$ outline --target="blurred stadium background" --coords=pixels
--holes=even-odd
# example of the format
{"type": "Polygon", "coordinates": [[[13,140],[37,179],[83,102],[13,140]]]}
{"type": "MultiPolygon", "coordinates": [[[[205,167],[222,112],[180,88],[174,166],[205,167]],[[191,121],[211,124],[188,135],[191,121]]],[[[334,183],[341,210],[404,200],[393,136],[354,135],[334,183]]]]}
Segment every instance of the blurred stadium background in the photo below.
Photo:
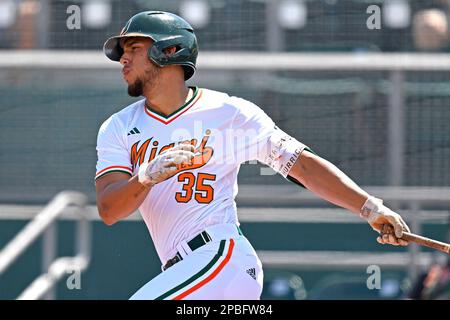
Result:
{"type": "MultiPolygon", "coordinates": [[[[0,248],[7,248],[0,252],[0,299],[15,299],[38,277],[27,297],[51,284],[53,277],[60,278],[56,286],[42,297],[49,299],[126,299],[145,283],[160,272],[160,264],[145,226],[137,215],[111,227],[104,226],[96,216],[94,183],[97,129],[108,116],[134,101],[127,94],[117,65],[107,61],[100,51],[106,38],[118,33],[129,16],[144,10],[163,10],[180,14],[195,27],[200,46],[199,69],[191,84],[223,91],[249,99],[259,105],[285,130],[334,163],[358,183],[384,199],[387,204],[403,213],[415,232],[442,240],[448,240],[450,197],[450,41],[449,33],[450,1],[442,0],[179,0],[175,1],[119,0],[0,0],[0,248]],[[71,205],[71,194],[61,197],[52,208],[63,212],[56,222],[37,220],[37,228],[46,231],[15,259],[15,250],[32,237],[27,233],[12,246],[5,246],[62,190],[75,190],[87,196],[87,207],[81,198],[80,210],[71,205]],[[66,285],[75,262],[86,268],[81,275],[81,288],[70,290],[66,285]],[[369,29],[366,23],[373,12],[366,12],[371,4],[380,8],[380,29],[369,29]],[[81,28],[69,29],[66,23],[74,12],[67,9],[75,4],[81,11],[81,28]],[[73,256],[80,251],[79,260],[61,259],[47,272],[54,258],[73,256]],[[87,221],[77,224],[76,210],[83,212],[87,221]]],[[[349,213],[328,205],[308,192],[286,182],[279,176],[260,174],[260,165],[245,164],[240,171],[238,205],[243,231],[260,254],[265,266],[264,299],[365,299],[450,298],[449,261],[447,257],[417,246],[402,248],[379,246],[371,229],[349,213]],[[381,289],[369,290],[366,284],[370,264],[381,267],[381,289]]]]}

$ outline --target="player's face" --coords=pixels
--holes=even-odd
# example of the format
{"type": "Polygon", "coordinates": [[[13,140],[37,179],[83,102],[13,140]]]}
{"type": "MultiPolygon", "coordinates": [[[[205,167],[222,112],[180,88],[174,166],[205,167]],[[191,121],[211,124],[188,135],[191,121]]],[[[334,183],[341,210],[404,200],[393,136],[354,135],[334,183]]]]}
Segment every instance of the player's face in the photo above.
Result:
{"type": "Polygon", "coordinates": [[[159,73],[159,67],[152,63],[148,56],[148,50],[153,43],[151,39],[147,38],[141,38],[138,37],[134,38],[129,38],[124,41],[122,46],[124,50],[124,53],[119,61],[123,66],[122,74],[124,79],[128,85],[128,94],[134,97],[141,96],[145,89],[149,89],[155,86],[157,82],[159,73]]]}

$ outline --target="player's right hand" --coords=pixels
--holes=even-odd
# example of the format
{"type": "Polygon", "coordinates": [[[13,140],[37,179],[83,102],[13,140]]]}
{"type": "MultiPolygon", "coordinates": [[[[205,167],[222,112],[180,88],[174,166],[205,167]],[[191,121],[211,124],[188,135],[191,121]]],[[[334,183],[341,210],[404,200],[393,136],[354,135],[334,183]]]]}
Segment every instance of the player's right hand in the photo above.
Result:
{"type": "Polygon", "coordinates": [[[373,229],[377,231],[381,235],[377,238],[377,242],[381,244],[387,244],[404,246],[408,245],[408,242],[402,239],[403,231],[411,232],[408,226],[401,216],[387,207],[386,206],[382,206],[379,211],[377,216],[369,220],[369,224],[371,225],[373,229]]]}
{"type": "Polygon", "coordinates": [[[181,144],[166,150],[157,156],[150,162],[144,163],[140,166],[138,174],[138,181],[142,184],[149,187],[166,180],[174,175],[177,171],[177,166],[181,164],[190,164],[194,156],[194,146],[190,144],[181,144]]]}

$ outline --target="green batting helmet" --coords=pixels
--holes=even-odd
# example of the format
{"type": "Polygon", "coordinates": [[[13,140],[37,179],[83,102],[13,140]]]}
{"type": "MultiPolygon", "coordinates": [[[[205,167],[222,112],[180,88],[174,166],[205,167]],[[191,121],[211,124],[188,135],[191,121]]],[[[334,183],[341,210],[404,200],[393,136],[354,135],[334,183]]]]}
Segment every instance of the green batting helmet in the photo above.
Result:
{"type": "Polygon", "coordinates": [[[154,42],[148,51],[149,58],[156,64],[161,67],[168,65],[182,65],[184,70],[185,80],[187,80],[193,76],[196,68],[196,61],[198,53],[198,47],[197,40],[191,25],[179,16],[171,13],[159,11],[146,11],[137,14],[130,18],[121,32],[120,35],[109,38],[104,45],[104,52],[107,57],[114,61],[119,61],[124,51],[120,44],[120,40],[125,37],[144,37],[151,38],[154,42]],[[164,53],[164,49],[174,46],[178,49],[173,55],[168,56],[164,53]]]}

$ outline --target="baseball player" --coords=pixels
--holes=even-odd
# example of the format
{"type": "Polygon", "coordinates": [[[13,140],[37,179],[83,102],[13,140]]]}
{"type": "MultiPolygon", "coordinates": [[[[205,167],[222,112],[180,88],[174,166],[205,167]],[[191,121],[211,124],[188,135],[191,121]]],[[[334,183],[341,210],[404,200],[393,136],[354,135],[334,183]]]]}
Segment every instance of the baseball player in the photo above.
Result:
{"type": "Polygon", "coordinates": [[[100,216],[108,226],[126,218],[138,208],[147,226],[162,264],[163,272],[138,290],[130,299],[259,299],[262,290],[263,274],[261,262],[252,246],[240,230],[235,201],[237,193],[237,176],[241,162],[257,160],[271,167],[287,179],[303,186],[330,202],[345,208],[367,220],[371,227],[379,232],[384,224],[396,232],[381,234],[377,239],[381,244],[404,245],[408,243],[401,239],[403,230],[409,231],[408,227],[399,215],[383,205],[382,200],[368,194],[331,163],[316,155],[306,146],[284,132],[256,105],[243,99],[205,88],[187,87],[185,83],[195,73],[198,48],[193,28],[184,20],[171,12],[147,11],[135,15],[126,24],[119,36],[110,37],[104,44],[104,52],[109,59],[120,62],[129,95],[145,97],[114,114],[104,122],[99,130],[97,142],[98,159],[96,177],[97,204],[100,216]]]}

